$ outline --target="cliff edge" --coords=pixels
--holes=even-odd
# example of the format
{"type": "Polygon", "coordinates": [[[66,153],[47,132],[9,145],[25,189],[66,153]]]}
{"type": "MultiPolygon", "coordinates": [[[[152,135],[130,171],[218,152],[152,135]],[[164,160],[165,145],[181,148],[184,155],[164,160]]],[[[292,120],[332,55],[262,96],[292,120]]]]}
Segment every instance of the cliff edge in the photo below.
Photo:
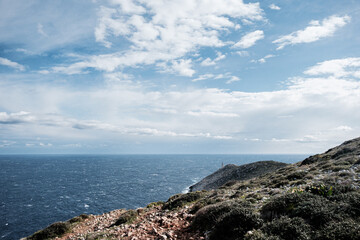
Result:
{"type": "Polygon", "coordinates": [[[220,187],[226,183],[230,181],[236,181],[245,180],[256,177],[269,172],[272,172],[278,169],[286,166],[287,164],[279,162],[273,161],[260,161],[252,163],[238,166],[233,164],[229,164],[221,168],[215,172],[208,176],[203,179],[197,183],[189,187],[190,191],[191,192],[205,190],[211,190],[216,189],[220,187]]]}

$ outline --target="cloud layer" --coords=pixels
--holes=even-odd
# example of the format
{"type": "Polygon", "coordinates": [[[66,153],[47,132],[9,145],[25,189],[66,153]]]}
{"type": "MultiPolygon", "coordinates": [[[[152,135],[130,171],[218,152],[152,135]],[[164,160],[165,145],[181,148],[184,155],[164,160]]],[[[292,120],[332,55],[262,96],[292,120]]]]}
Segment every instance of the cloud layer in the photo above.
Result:
{"type": "Polygon", "coordinates": [[[312,20],[309,24],[309,26],[302,30],[299,30],[286,35],[279,38],[272,42],[278,45],[278,50],[282,49],[288,45],[294,45],[302,43],[308,43],[317,41],[323,38],[331,36],[340,28],[344,26],[349,23],[351,19],[348,15],[340,16],[333,15],[329,17],[322,20],[321,22],[316,20],[312,20]]]}
{"type": "MultiPolygon", "coordinates": [[[[4,94],[0,95],[1,108],[9,107],[4,99],[13,99],[11,109],[20,109],[28,104],[27,109],[31,112],[0,112],[0,125],[17,126],[21,130],[29,124],[33,125],[27,133],[34,136],[47,129],[48,137],[66,138],[70,135],[72,139],[92,138],[107,136],[111,138],[131,136],[146,136],[163,137],[172,139],[183,138],[191,139],[196,138],[232,141],[266,142],[277,144],[285,142],[289,144],[321,142],[336,136],[351,137],[360,127],[360,101],[360,81],[356,80],[358,76],[354,73],[360,69],[357,58],[337,59],[317,64],[304,72],[310,75],[322,75],[318,77],[298,77],[290,79],[286,88],[282,90],[257,92],[230,91],[216,88],[200,89],[189,89],[185,91],[153,91],[128,79],[127,83],[112,81],[106,88],[83,90],[58,89],[48,86],[20,86],[2,85],[1,90],[4,94]],[[334,74],[326,67],[329,62],[341,65],[343,71],[341,75],[334,74]],[[70,103],[77,103],[73,107],[73,117],[67,116],[61,106],[69,106],[70,103]],[[89,112],[88,120],[81,120],[80,116],[76,116],[80,110],[89,112]]],[[[203,79],[220,77],[207,75],[203,79]]],[[[16,134],[23,135],[22,130],[16,134]]]]}
{"type": "Polygon", "coordinates": [[[12,61],[8,59],[0,57],[0,65],[1,65],[13,68],[18,70],[23,71],[25,70],[25,67],[22,65],[18,63],[12,61]]]}
{"type": "MultiPolygon", "coordinates": [[[[51,71],[72,74],[80,73],[87,68],[93,68],[104,71],[113,71],[119,68],[134,67],[141,65],[149,65],[157,63],[165,72],[176,72],[181,75],[192,76],[188,63],[189,55],[197,52],[200,48],[209,47],[222,47],[229,44],[221,38],[223,34],[230,30],[236,30],[240,28],[238,21],[245,19],[253,21],[259,21],[263,19],[263,13],[258,3],[244,3],[243,1],[227,0],[219,2],[214,0],[198,1],[187,0],[183,1],[178,0],[174,1],[165,0],[161,1],[137,1],[130,0],[126,1],[112,1],[112,6],[100,7],[98,24],[95,30],[95,39],[107,48],[111,48],[121,40],[126,40],[129,45],[128,49],[124,51],[118,51],[113,53],[93,56],[84,61],[74,63],[69,66],[56,66],[51,71]],[[188,67],[178,67],[186,63],[188,67]]],[[[244,39],[247,48],[261,38],[261,32],[257,31],[251,35],[252,39],[244,39]]]]}

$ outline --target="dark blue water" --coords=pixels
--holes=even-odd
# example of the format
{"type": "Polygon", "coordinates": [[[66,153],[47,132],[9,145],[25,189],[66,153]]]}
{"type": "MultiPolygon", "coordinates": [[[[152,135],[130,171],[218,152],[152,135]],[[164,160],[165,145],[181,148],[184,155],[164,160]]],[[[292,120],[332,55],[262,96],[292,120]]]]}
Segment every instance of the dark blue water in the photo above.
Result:
{"type": "Polygon", "coordinates": [[[275,160],[289,163],[293,163],[304,159],[306,155],[12,155],[8,156],[0,155],[0,239],[19,239],[47,226],[53,222],[66,220],[82,213],[99,214],[112,210],[122,208],[134,208],[146,206],[148,203],[161,200],[165,201],[172,195],[182,192],[188,187],[221,167],[221,164],[233,163],[239,165],[261,160],[275,160]]]}

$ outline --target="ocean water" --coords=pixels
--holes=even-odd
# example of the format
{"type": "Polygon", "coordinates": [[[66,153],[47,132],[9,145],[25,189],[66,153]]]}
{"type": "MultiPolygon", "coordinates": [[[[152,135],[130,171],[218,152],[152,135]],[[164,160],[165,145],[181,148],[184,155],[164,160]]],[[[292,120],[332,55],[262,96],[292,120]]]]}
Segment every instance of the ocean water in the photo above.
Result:
{"type": "Polygon", "coordinates": [[[220,168],[222,164],[232,163],[239,165],[262,160],[274,160],[289,163],[299,162],[308,156],[304,155],[0,155],[0,239],[18,239],[29,235],[57,221],[63,221],[83,213],[90,214],[99,214],[121,208],[134,208],[143,207],[154,201],[165,201],[172,195],[186,191],[188,187],[220,168]]]}

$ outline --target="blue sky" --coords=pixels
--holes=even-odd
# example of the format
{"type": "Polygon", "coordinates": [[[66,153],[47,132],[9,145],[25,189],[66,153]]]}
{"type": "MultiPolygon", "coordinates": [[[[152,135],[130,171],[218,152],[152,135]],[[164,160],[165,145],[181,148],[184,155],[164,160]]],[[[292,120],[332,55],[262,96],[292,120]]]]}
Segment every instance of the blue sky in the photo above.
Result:
{"type": "Polygon", "coordinates": [[[0,0],[0,153],[226,153],[317,153],[360,134],[360,2],[355,0],[343,1],[328,0],[310,1],[277,0],[267,1],[214,0],[136,0],[22,1],[0,0]]]}

